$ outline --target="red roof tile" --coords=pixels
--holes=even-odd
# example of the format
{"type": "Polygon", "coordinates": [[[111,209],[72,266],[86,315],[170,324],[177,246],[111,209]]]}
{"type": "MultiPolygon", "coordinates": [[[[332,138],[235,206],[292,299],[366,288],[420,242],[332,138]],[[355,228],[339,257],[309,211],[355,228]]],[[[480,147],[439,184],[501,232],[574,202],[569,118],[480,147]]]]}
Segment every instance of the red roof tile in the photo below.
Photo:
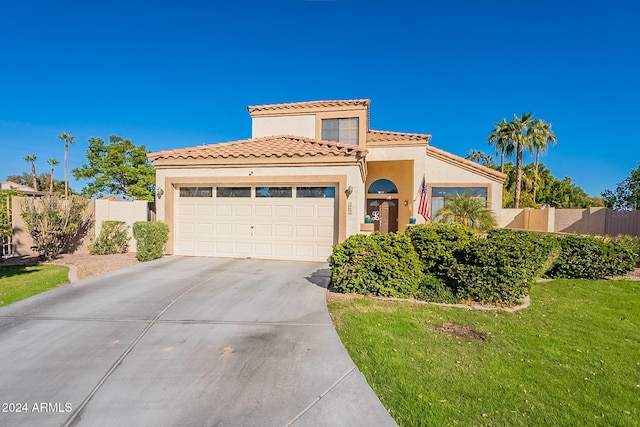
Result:
{"type": "Polygon", "coordinates": [[[422,141],[429,142],[431,139],[431,135],[427,134],[406,133],[398,132],[384,131],[370,130],[367,135],[367,142],[376,143],[393,142],[422,141]]]}
{"type": "Polygon", "coordinates": [[[369,106],[371,100],[365,99],[358,99],[356,100],[337,100],[319,101],[297,102],[291,103],[273,104],[253,106],[248,106],[247,109],[250,113],[262,111],[267,111],[271,110],[276,111],[281,110],[302,109],[323,107],[348,106],[369,106]]]}
{"type": "Polygon", "coordinates": [[[181,149],[167,150],[148,154],[148,158],[152,160],[162,159],[217,158],[245,158],[280,157],[329,156],[353,156],[366,151],[358,146],[329,141],[286,135],[248,139],[181,149]]]}

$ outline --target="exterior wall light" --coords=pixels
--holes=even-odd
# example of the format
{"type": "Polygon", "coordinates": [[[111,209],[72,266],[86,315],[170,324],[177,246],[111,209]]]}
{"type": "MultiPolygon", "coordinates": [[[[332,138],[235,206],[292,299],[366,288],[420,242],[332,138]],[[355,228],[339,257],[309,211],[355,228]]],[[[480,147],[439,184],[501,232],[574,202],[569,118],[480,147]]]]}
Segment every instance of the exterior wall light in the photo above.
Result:
{"type": "Polygon", "coordinates": [[[160,199],[161,199],[164,194],[164,190],[162,188],[158,188],[158,189],[156,193],[157,198],[160,199]]]}
{"type": "Polygon", "coordinates": [[[353,188],[350,184],[345,190],[346,197],[348,198],[353,192],[353,188]]]}

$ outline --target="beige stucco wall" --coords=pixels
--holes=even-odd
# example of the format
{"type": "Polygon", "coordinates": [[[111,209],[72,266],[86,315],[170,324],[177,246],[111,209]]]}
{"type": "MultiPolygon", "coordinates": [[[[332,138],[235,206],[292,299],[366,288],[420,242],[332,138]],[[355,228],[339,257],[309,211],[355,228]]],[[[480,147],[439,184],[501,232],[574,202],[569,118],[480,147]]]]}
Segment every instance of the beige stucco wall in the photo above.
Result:
{"type": "Polygon", "coordinates": [[[398,194],[399,202],[398,223],[400,232],[405,229],[410,216],[416,217],[418,224],[425,223],[424,219],[417,213],[419,201],[419,190],[423,175],[427,173],[427,158],[425,154],[425,145],[389,147],[374,147],[368,148],[367,159],[367,186],[377,179],[384,178],[392,180],[398,187],[400,193],[398,194]],[[384,175],[395,176],[397,181],[384,175]],[[408,200],[408,206],[404,206],[404,200],[408,200]],[[410,172],[401,169],[410,167],[410,172]]]}
{"type": "Polygon", "coordinates": [[[95,201],[95,231],[93,235],[94,240],[100,234],[103,222],[108,220],[125,222],[128,226],[128,234],[130,238],[129,245],[129,252],[136,252],[136,241],[134,237],[132,228],[134,222],[143,221],[148,221],[149,217],[148,202],[136,200],[131,202],[123,201],[103,200],[99,199],[95,201]]]}
{"type": "Polygon", "coordinates": [[[502,184],[490,178],[483,176],[441,160],[427,156],[426,159],[426,179],[428,187],[440,187],[460,185],[460,186],[479,187],[487,186],[488,190],[488,206],[493,212],[497,222],[501,222],[500,218],[502,210],[502,184]]]}
{"type": "Polygon", "coordinates": [[[601,235],[605,234],[606,214],[606,208],[601,208],[575,209],[556,209],[555,222],[555,231],[560,232],[583,234],[596,234],[601,235]]]}
{"type": "MultiPolygon", "coordinates": [[[[36,256],[39,254],[32,250],[33,240],[27,229],[21,214],[24,208],[23,205],[27,201],[26,197],[13,196],[12,201],[13,210],[12,219],[13,234],[12,238],[13,254],[22,257],[29,257],[36,256]]],[[[94,234],[95,200],[89,200],[87,206],[86,215],[90,220],[89,229],[79,233],[71,246],[71,252],[78,253],[88,253],[88,245],[91,241],[94,234]]]]}
{"type": "Polygon", "coordinates": [[[191,185],[199,184],[218,185],[264,185],[275,184],[336,185],[336,203],[337,209],[336,222],[337,238],[338,242],[347,237],[360,232],[360,225],[365,216],[364,203],[365,198],[363,178],[359,165],[337,165],[335,166],[310,166],[302,167],[288,166],[232,168],[214,168],[210,169],[196,168],[156,169],[156,188],[164,190],[164,195],[160,200],[156,200],[157,214],[157,220],[167,223],[172,230],[173,226],[172,210],[176,199],[174,192],[180,184],[191,185]],[[345,189],[352,187],[352,193],[347,197],[345,189]]]}
{"type": "Polygon", "coordinates": [[[316,120],[315,115],[291,115],[287,116],[265,117],[256,117],[252,118],[252,137],[256,138],[275,135],[292,135],[312,138],[316,138],[316,120]]]}

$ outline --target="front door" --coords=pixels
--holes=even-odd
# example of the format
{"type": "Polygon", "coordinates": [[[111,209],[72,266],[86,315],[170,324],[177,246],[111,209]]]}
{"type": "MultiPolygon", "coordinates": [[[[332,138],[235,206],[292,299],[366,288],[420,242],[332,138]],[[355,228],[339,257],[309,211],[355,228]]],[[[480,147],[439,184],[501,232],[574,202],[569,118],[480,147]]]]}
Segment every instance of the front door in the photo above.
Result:
{"type": "Polygon", "coordinates": [[[392,199],[388,200],[384,199],[367,199],[367,214],[371,216],[375,231],[383,233],[395,232],[398,231],[398,199],[392,199]]]}

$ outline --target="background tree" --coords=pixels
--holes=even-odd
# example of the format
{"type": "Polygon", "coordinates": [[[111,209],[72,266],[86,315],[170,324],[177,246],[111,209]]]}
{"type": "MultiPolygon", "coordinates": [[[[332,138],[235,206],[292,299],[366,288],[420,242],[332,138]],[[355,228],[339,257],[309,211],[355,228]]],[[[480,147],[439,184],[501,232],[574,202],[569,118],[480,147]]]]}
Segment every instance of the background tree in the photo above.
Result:
{"type": "Polygon", "coordinates": [[[68,133],[63,130],[58,137],[64,141],[64,161],[63,159],[64,165],[63,164],[64,172],[64,193],[66,199],[69,191],[68,188],[68,151],[69,145],[75,144],[75,137],[68,133]]]}
{"type": "Polygon", "coordinates": [[[24,157],[25,161],[31,164],[31,169],[32,185],[35,190],[38,191],[38,185],[35,164],[37,157],[36,155],[28,155],[24,157]]]}
{"type": "MultiPolygon", "coordinates": [[[[33,187],[33,180],[32,176],[30,172],[24,172],[20,175],[11,175],[7,176],[6,180],[22,185],[33,187]]],[[[38,188],[47,188],[50,184],[50,173],[40,173],[37,177],[38,188]]],[[[60,180],[54,178],[54,182],[53,191],[62,194],[64,193],[64,182],[60,180]]],[[[69,189],[70,194],[74,194],[73,190],[69,189]]]]}
{"type": "Polygon", "coordinates": [[[530,129],[531,139],[531,146],[532,152],[535,156],[535,167],[533,171],[534,178],[533,195],[533,201],[536,202],[537,190],[539,182],[539,165],[540,155],[546,153],[549,147],[556,144],[557,139],[554,133],[551,129],[552,123],[546,123],[540,119],[534,119],[531,123],[530,129]]]}
{"type": "MultiPolygon", "coordinates": [[[[571,178],[556,179],[542,162],[538,166],[538,173],[535,172],[535,164],[531,163],[523,166],[523,186],[521,194],[520,207],[525,207],[537,208],[545,205],[557,208],[584,208],[598,206],[604,206],[603,200],[599,198],[592,198],[583,190],[572,182],[571,178]],[[537,191],[537,200],[533,201],[533,192],[534,184],[537,191]]],[[[514,208],[515,167],[512,162],[505,163],[505,172],[507,176],[503,188],[503,208],[514,208]]]]}
{"type": "Polygon", "coordinates": [[[495,167],[495,162],[492,156],[485,153],[479,150],[471,149],[473,150],[468,151],[464,158],[478,163],[486,167],[493,168],[495,167]]]}
{"type": "Polygon", "coordinates": [[[484,200],[469,193],[465,192],[449,200],[445,204],[437,213],[435,220],[444,223],[459,223],[471,228],[481,230],[487,230],[495,226],[496,222],[491,210],[487,209],[484,200]]]}
{"type": "Polygon", "coordinates": [[[615,191],[607,190],[602,193],[606,206],[618,210],[640,210],[640,162],[638,162],[638,167],[630,170],[630,176],[626,177],[622,182],[618,183],[615,191]]]}
{"type": "Polygon", "coordinates": [[[72,172],[76,179],[87,179],[92,181],[82,191],[83,195],[90,197],[108,194],[121,194],[135,197],[142,200],[154,200],[155,186],[155,171],[147,159],[147,150],[144,145],[136,146],[126,139],[113,135],[109,137],[109,143],[105,143],[101,138],[89,138],[89,147],[86,153],[88,163],[79,168],[75,168],[72,172]]]}
{"type": "Polygon", "coordinates": [[[494,128],[488,138],[488,142],[490,146],[495,144],[496,148],[496,154],[500,154],[500,171],[504,173],[505,158],[512,156],[515,148],[512,141],[506,139],[507,124],[506,119],[503,118],[501,122],[494,122],[494,128]]]}
{"type": "Polygon", "coordinates": [[[54,170],[55,166],[59,164],[59,160],[51,158],[47,162],[51,167],[50,184],[50,188],[49,192],[53,194],[54,182],[54,170]]]}

